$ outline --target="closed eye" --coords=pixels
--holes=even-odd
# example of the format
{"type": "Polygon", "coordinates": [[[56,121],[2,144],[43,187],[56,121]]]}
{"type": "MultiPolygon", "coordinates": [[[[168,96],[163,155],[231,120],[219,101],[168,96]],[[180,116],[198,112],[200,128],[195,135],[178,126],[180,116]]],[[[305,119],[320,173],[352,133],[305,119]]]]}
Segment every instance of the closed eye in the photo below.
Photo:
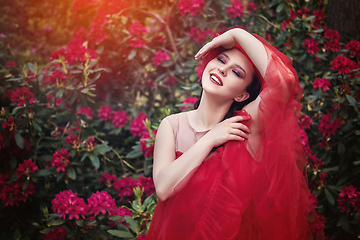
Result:
{"type": "Polygon", "coordinates": [[[219,61],[224,64],[225,64],[225,60],[224,57],[220,56],[218,56],[217,59],[219,61]]]}
{"type": "Polygon", "coordinates": [[[236,75],[241,78],[244,78],[245,76],[245,74],[241,71],[240,71],[237,69],[233,69],[232,72],[236,75]]]}

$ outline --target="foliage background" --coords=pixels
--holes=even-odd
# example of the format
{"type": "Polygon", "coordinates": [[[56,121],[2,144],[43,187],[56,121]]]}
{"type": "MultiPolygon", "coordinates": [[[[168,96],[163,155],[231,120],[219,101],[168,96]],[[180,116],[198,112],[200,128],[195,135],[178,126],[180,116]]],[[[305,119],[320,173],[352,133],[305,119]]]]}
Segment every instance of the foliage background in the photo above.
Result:
{"type": "Polygon", "coordinates": [[[360,205],[359,178],[359,69],[360,47],[359,36],[342,36],[342,43],[337,32],[326,28],[327,1],[282,0],[266,1],[158,0],[154,1],[70,0],[55,2],[43,1],[7,1],[1,9],[0,46],[1,135],[0,140],[0,199],[1,239],[86,239],[144,239],[156,202],[151,178],[152,146],[158,123],[167,115],[186,110],[200,94],[193,56],[200,47],[219,33],[237,25],[262,36],[293,59],[304,93],[299,123],[303,130],[303,144],[309,160],[308,173],[312,199],[323,225],[313,226],[314,233],[324,230],[328,239],[356,239],[359,234],[360,205]]]}

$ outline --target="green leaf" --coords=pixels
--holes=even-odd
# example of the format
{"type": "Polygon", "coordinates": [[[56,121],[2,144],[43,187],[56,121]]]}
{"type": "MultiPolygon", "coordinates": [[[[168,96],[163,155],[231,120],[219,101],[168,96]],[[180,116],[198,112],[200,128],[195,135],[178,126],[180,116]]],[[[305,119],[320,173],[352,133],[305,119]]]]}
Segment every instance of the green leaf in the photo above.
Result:
{"type": "Polygon", "coordinates": [[[325,194],[328,201],[332,206],[333,204],[334,206],[335,202],[334,198],[330,192],[326,187],[325,189],[325,194]]]}
{"type": "Polygon", "coordinates": [[[355,108],[358,108],[359,106],[359,105],[355,99],[351,96],[350,95],[346,95],[346,98],[350,104],[351,105],[355,108]]]}
{"type": "Polygon", "coordinates": [[[76,173],[73,167],[71,167],[71,166],[66,168],[68,177],[74,180],[76,179],[76,173]]]}
{"type": "Polygon", "coordinates": [[[66,220],[60,219],[51,219],[48,223],[48,225],[52,226],[56,226],[61,225],[66,222],[64,221],[66,220]]]}
{"type": "Polygon", "coordinates": [[[331,118],[330,118],[329,122],[333,122],[338,115],[339,111],[339,108],[336,108],[332,114],[331,118]]]}
{"type": "Polygon", "coordinates": [[[276,11],[278,13],[280,12],[284,9],[285,5],[284,3],[283,3],[281,3],[277,6],[276,11]]]}
{"type": "Polygon", "coordinates": [[[100,161],[98,157],[97,156],[93,154],[89,154],[90,156],[90,158],[91,162],[96,169],[98,169],[100,165],[100,161]]]}
{"type": "Polygon", "coordinates": [[[15,135],[16,144],[22,149],[24,148],[24,140],[22,136],[21,136],[19,132],[16,132],[15,135]]]}
{"type": "Polygon", "coordinates": [[[103,154],[107,152],[111,151],[112,147],[108,146],[107,146],[104,144],[98,144],[100,145],[96,145],[93,150],[94,153],[97,154],[103,154]]]}
{"type": "Polygon", "coordinates": [[[13,236],[13,239],[17,240],[21,239],[21,234],[19,230],[16,230],[13,236]]]}
{"type": "Polygon", "coordinates": [[[40,133],[42,132],[42,128],[41,127],[36,121],[32,121],[32,123],[36,131],[40,133]]]}
{"type": "Polygon", "coordinates": [[[128,60],[131,60],[136,56],[137,52],[135,49],[132,49],[129,55],[128,56],[128,60]]]}
{"type": "Polygon", "coordinates": [[[342,214],[337,223],[338,228],[339,227],[343,225],[343,224],[347,222],[348,216],[347,214],[342,214]]]}
{"type": "Polygon", "coordinates": [[[137,232],[137,224],[132,217],[126,215],[125,218],[127,224],[128,224],[132,231],[137,232]]]}
{"type": "Polygon", "coordinates": [[[56,93],[56,98],[61,98],[63,95],[65,90],[66,89],[63,88],[59,89],[56,93]]]}
{"type": "Polygon", "coordinates": [[[37,72],[36,71],[36,67],[35,64],[31,63],[27,63],[28,69],[33,73],[37,72]]]}
{"type": "Polygon", "coordinates": [[[143,154],[140,148],[140,145],[137,145],[133,147],[133,150],[126,155],[125,158],[130,158],[128,159],[135,158],[142,156],[143,154]]]}
{"type": "Polygon", "coordinates": [[[115,230],[108,230],[108,233],[117,237],[126,238],[134,238],[134,237],[131,233],[127,231],[115,230]]]}
{"type": "Polygon", "coordinates": [[[345,153],[345,149],[346,151],[344,144],[340,142],[339,142],[338,146],[338,150],[337,148],[339,156],[343,156],[345,153]]]}
{"type": "Polygon", "coordinates": [[[32,175],[36,177],[41,177],[50,175],[52,172],[52,168],[47,168],[39,170],[37,172],[32,175]]]}
{"type": "Polygon", "coordinates": [[[29,180],[28,181],[27,179],[23,185],[23,191],[27,189],[25,188],[27,188],[29,184],[29,180]]]}
{"type": "Polygon", "coordinates": [[[20,110],[23,109],[23,106],[17,106],[19,107],[15,107],[12,112],[13,116],[14,115],[20,110]]]}

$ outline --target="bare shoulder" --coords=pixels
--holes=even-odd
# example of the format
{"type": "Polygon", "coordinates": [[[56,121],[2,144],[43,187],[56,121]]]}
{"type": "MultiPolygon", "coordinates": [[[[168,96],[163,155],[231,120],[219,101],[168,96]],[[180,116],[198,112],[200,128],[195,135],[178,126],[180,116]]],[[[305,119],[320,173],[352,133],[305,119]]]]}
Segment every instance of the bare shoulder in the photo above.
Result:
{"type": "Polygon", "coordinates": [[[252,122],[256,123],[258,120],[258,112],[260,100],[260,97],[257,97],[255,100],[246,105],[243,109],[246,110],[251,117],[252,118],[252,122]]]}

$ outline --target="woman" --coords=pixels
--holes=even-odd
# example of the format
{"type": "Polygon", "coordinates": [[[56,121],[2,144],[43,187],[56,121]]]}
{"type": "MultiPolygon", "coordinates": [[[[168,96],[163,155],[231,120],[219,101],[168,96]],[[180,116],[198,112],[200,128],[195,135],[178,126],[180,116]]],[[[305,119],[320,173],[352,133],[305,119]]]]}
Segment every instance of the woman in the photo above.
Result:
{"type": "Polygon", "coordinates": [[[253,35],[241,29],[232,29],[217,37],[203,47],[194,57],[198,60],[203,58],[199,63],[198,70],[203,70],[201,82],[203,89],[201,99],[196,110],[168,116],[160,124],[155,141],[153,175],[157,195],[160,200],[154,214],[147,239],[308,239],[312,238],[309,228],[309,216],[314,217],[308,197],[308,191],[306,181],[306,161],[300,141],[300,130],[297,124],[297,117],[302,90],[298,84],[296,73],[291,64],[291,60],[274,48],[259,36],[253,35]],[[257,83],[260,79],[262,91],[258,97],[259,88],[257,83]]]}

